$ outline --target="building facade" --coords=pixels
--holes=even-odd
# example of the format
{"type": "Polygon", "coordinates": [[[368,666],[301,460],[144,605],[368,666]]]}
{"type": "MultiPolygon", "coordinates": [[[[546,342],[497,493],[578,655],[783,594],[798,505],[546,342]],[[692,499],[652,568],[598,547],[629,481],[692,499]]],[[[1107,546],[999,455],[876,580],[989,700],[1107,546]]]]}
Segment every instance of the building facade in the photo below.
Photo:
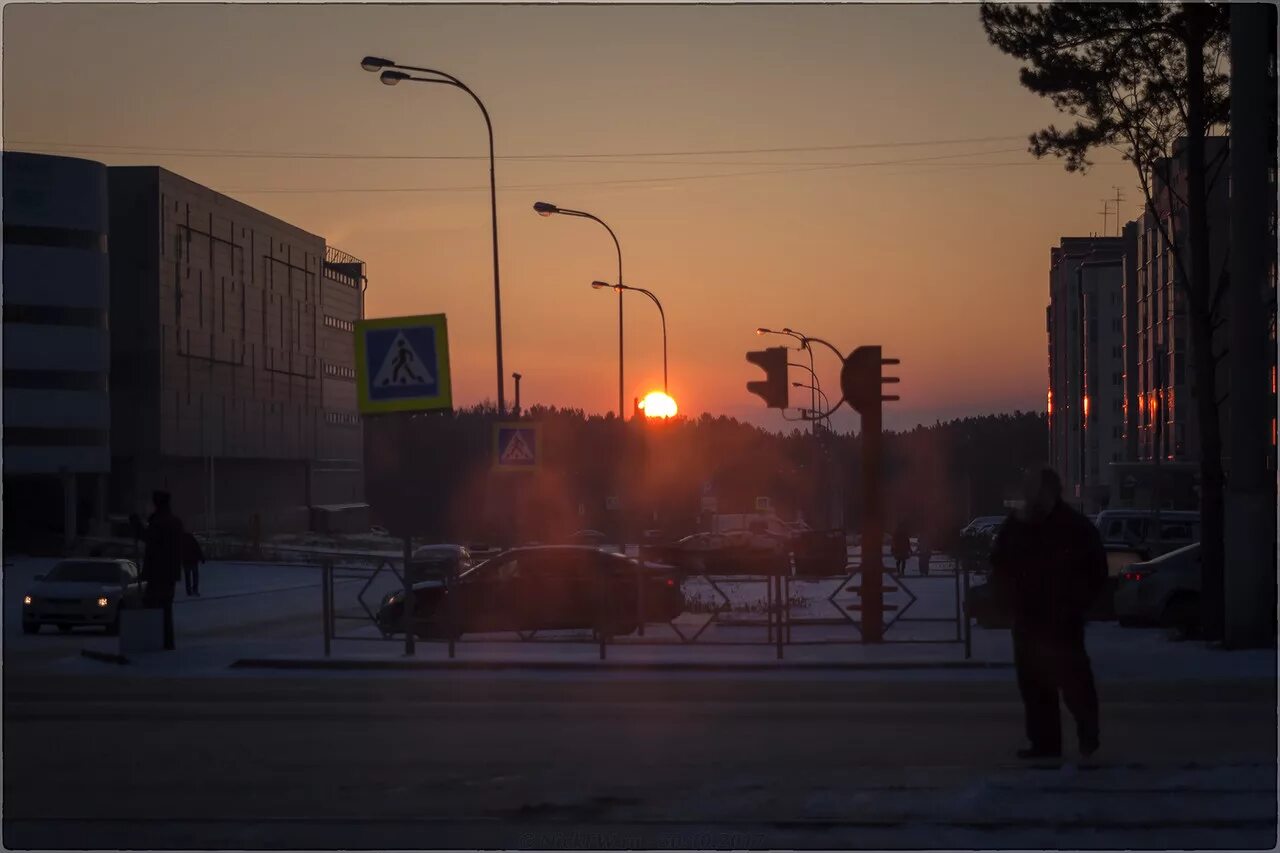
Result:
{"type": "MultiPolygon", "coordinates": [[[[1093,473],[1095,460],[1101,467],[1101,454],[1114,452],[1109,438],[1104,449],[1100,434],[1095,448],[1086,438],[1087,414],[1100,419],[1104,416],[1091,404],[1086,387],[1086,361],[1096,365],[1095,381],[1099,391],[1105,388],[1108,401],[1123,394],[1123,384],[1114,389],[1110,380],[1123,361],[1122,292],[1124,243],[1123,237],[1063,237],[1058,246],[1050,248],[1049,303],[1046,313],[1048,341],[1048,388],[1047,399],[1050,463],[1062,475],[1065,498],[1075,506],[1091,510],[1103,490],[1093,473]]],[[[1110,426],[1111,415],[1108,411],[1106,421],[1110,426]]]]}
{"type": "MultiPolygon", "coordinates": [[[[1189,270],[1188,217],[1185,205],[1187,178],[1185,157],[1175,147],[1175,157],[1157,164],[1153,193],[1154,208],[1131,226],[1137,234],[1132,277],[1126,276],[1124,301],[1132,317],[1126,317],[1126,356],[1125,395],[1130,407],[1125,419],[1126,443],[1131,455],[1115,471],[1112,479],[1124,505],[1194,508],[1197,504],[1196,486],[1201,448],[1187,288],[1183,270],[1189,270]]],[[[1226,138],[1206,139],[1206,158],[1214,178],[1208,187],[1209,269],[1215,280],[1227,273],[1230,218],[1230,161],[1226,138]]],[[[1213,346],[1215,353],[1225,355],[1229,332],[1228,301],[1224,298],[1213,346]]],[[[1218,362],[1217,396],[1227,397],[1227,359],[1218,362]]],[[[1230,457],[1225,404],[1222,408],[1223,457],[1230,457]]]]}
{"type": "Polygon", "coordinates": [[[109,398],[110,371],[107,170],[102,164],[74,158],[11,152],[3,154],[4,253],[3,428],[4,516],[6,539],[13,546],[68,539],[105,520],[106,480],[110,467],[111,420],[109,398]]]}
{"type": "MultiPolygon", "coordinates": [[[[255,515],[264,530],[305,529],[316,483],[324,484],[326,446],[339,425],[326,416],[326,370],[345,376],[354,370],[349,347],[344,350],[333,336],[350,333],[362,307],[358,287],[333,283],[327,270],[325,240],[156,166],[109,169],[110,217],[116,252],[111,256],[113,393],[112,502],[121,511],[143,511],[153,488],[172,492],[176,511],[195,529],[244,529],[255,515]]],[[[358,420],[340,425],[360,441],[358,420]]]]}
{"type": "Polygon", "coordinates": [[[319,331],[322,421],[319,427],[319,443],[317,463],[313,470],[312,505],[346,505],[364,502],[363,443],[361,419],[357,407],[353,322],[363,317],[364,288],[367,282],[364,262],[330,246],[326,251],[320,290],[322,319],[319,331]]]}
{"type": "Polygon", "coordinates": [[[1124,331],[1123,288],[1125,256],[1100,252],[1081,263],[1077,270],[1082,310],[1084,351],[1081,414],[1083,418],[1079,476],[1081,504],[1090,512],[1097,512],[1111,504],[1111,465],[1124,459],[1125,426],[1124,421],[1124,331]]]}

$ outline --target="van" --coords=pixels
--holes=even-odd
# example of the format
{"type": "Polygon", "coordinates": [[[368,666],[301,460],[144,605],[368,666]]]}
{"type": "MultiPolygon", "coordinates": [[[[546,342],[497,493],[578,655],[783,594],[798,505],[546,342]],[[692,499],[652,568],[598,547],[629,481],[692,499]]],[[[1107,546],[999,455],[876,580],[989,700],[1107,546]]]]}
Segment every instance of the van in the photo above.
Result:
{"type": "Polygon", "coordinates": [[[1110,545],[1123,545],[1143,549],[1152,558],[1200,541],[1200,513],[1192,511],[1161,510],[1158,514],[1153,510],[1133,509],[1102,510],[1098,515],[1096,523],[1104,543],[1110,545]]]}

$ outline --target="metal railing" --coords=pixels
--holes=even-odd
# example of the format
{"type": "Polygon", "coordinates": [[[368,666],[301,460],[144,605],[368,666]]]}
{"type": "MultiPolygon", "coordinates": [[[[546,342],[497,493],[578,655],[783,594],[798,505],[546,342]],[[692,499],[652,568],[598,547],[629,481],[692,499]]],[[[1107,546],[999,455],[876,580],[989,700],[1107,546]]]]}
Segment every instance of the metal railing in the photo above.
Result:
{"type": "MultiPolygon", "coordinates": [[[[460,597],[454,594],[458,580],[444,572],[420,573],[413,581],[434,580],[443,588],[438,612],[417,614],[412,624],[386,625],[367,598],[379,577],[394,579],[396,590],[404,590],[403,560],[380,554],[328,554],[318,561],[322,571],[322,600],[325,656],[331,656],[334,641],[395,641],[403,636],[407,655],[415,654],[415,641],[447,643],[448,657],[455,658],[459,643],[530,642],[596,644],[602,661],[607,658],[609,646],[705,645],[773,646],[780,661],[787,645],[834,645],[863,643],[860,620],[851,616],[861,605],[841,605],[836,599],[858,575],[856,568],[840,578],[827,600],[839,615],[826,618],[793,617],[793,585],[797,580],[818,583],[832,578],[794,578],[790,561],[775,563],[770,571],[746,573],[683,572],[681,588],[690,580],[700,579],[719,596],[719,602],[705,611],[686,611],[668,622],[652,621],[647,602],[645,577],[649,570],[636,563],[635,636],[616,637],[613,629],[630,623],[620,615],[630,605],[619,596],[625,581],[615,576],[597,575],[589,627],[584,625],[572,630],[592,632],[587,636],[546,636],[546,629],[502,630],[470,630],[467,614],[459,611],[460,597]],[[730,619],[734,603],[724,587],[731,582],[739,592],[744,585],[764,584],[763,618],[730,619]],[[855,636],[802,639],[793,635],[797,628],[849,625],[856,630],[855,636]],[[725,628],[764,628],[763,637],[740,640],[708,639],[708,631],[725,628]],[[336,588],[339,584],[360,584],[352,605],[338,606],[336,588]],[[707,618],[695,629],[676,621],[689,612],[706,612],[707,618]],[[355,623],[374,627],[377,633],[339,632],[340,625],[355,623]],[[667,626],[675,637],[665,639],[644,629],[655,626],[667,626]]],[[[930,579],[955,578],[954,614],[950,616],[908,616],[918,597],[896,576],[886,591],[904,591],[911,599],[901,608],[891,605],[896,615],[886,624],[885,644],[963,644],[965,659],[971,657],[971,633],[964,606],[969,587],[969,572],[959,561],[951,561],[951,571],[930,572],[930,579]],[[892,628],[909,623],[955,624],[954,637],[943,638],[893,637],[892,628]]]]}

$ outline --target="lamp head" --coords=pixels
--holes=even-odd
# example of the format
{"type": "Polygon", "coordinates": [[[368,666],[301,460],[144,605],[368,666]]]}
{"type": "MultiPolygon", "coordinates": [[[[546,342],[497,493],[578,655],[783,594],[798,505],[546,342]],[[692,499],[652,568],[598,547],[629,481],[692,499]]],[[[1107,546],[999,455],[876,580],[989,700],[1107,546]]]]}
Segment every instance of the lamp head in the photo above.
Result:
{"type": "Polygon", "coordinates": [[[374,72],[395,66],[394,61],[388,59],[372,56],[365,56],[361,62],[361,66],[365,71],[374,72]]]}
{"type": "Polygon", "coordinates": [[[534,204],[534,210],[540,215],[546,217],[559,212],[559,208],[555,204],[539,201],[534,204]]]}
{"type": "Polygon", "coordinates": [[[771,333],[770,329],[763,327],[759,327],[754,331],[758,336],[762,336],[771,333]]]}
{"type": "Polygon", "coordinates": [[[410,79],[409,75],[403,72],[392,70],[384,70],[380,76],[380,80],[384,85],[393,86],[401,81],[410,79]]]}
{"type": "Polygon", "coordinates": [[[596,290],[608,288],[612,288],[615,286],[603,281],[594,281],[591,283],[591,287],[596,290]]]}

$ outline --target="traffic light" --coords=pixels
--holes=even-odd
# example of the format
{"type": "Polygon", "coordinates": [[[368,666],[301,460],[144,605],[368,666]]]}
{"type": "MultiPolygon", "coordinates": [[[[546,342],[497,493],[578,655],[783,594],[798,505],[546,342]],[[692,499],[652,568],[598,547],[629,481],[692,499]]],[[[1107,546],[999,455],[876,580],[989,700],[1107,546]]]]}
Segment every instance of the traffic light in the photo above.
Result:
{"type": "Polygon", "coordinates": [[[787,409],[789,401],[788,362],[788,349],[784,347],[774,347],[759,351],[747,352],[746,357],[748,361],[759,366],[765,371],[766,377],[763,381],[748,382],[746,386],[747,390],[760,396],[770,408],[787,409]]]}
{"type": "Polygon", "coordinates": [[[845,360],[841,375],[841,387],[845,398],[856,411],[865,416],[873,412],[879,413],[881,401],[895,401],[900,398],[896,395],[883,395],[881,385],[899,382],[899,377],[882,377],[882,366],[888,364],[895,365],[900,363],[898,359],[886,359],[881,357],[882,349],[878,346],[863,346],[854,350],[845,360]]]}

